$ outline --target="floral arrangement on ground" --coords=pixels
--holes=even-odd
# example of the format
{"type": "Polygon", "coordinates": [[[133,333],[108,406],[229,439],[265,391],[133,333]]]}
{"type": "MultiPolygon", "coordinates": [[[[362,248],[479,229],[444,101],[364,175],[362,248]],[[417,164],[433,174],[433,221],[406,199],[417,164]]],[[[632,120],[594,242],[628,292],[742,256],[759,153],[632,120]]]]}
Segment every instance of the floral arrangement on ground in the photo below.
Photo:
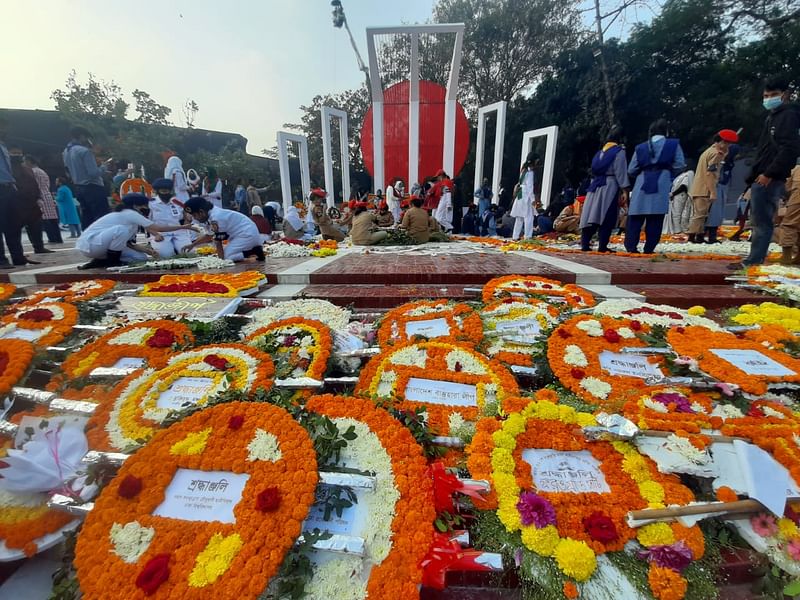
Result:
{"type": "Polygon", "coordinates": [[[320,380],[324,377],[333,348],[332,334],[329,328],[320,321],[298,317],[294,317],[274,322],[251,333],[244,339],[246,343],[270,355],[275,365],[277,379],[299,379],[306,378],[320,380]]]}
{"type": "Polygon", "coordinates": [[[483,336],[483,329],[480,316],[469,305],[445,300],[427,300],[407,303],[388,311],[381,321],[378,331],[378,342],[383,347],[391,344],[406,343],[417,338],[424,338],[475,345],[479,343],[483,336]]]}

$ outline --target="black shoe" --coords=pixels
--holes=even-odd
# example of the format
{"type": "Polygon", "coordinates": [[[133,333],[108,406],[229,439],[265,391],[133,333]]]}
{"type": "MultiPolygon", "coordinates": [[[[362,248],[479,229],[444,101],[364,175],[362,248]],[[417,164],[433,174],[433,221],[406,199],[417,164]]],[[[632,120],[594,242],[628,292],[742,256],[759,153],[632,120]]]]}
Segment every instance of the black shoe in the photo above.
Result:
{"type": "Polygon", "coordinates": [[[738,262],[729,264],[726,267],[728,270],[735,271],[745,270],[750,266],[744,263],[738,262]]]}
{"type": "Polygon", "coordinates": [[[13,269],[14,267],[15,266],[8,262],[0,262],[0,269],[13,269]]]}
{"type": "Polygon", "coordinates": [[[35,250],[34,249],[34,254],[40,254],[53,253],[56,251],[42,247],[42,248],[35,250]]]}
{"type": "Polygon", "coordinates": [[[124,264],[121,260],[122,251],[111,251],[107,251],[106,267],[111,267],[124,266],[124,264]]]}
{"type": "Polygon", "coordinates": [[[78,270],[83,270],[100,268],[104,268],[108,266],[108,259],[92,259],[92,260],[84,264],[77,267],[78,270]]]}
{"type": "Polygon", "coordinates": [[[20,259],[14,259],[12,263],[16,266],[23,266],[29,264],[39,265],[41,262],[33,260],[24,256],[20,259]]]}

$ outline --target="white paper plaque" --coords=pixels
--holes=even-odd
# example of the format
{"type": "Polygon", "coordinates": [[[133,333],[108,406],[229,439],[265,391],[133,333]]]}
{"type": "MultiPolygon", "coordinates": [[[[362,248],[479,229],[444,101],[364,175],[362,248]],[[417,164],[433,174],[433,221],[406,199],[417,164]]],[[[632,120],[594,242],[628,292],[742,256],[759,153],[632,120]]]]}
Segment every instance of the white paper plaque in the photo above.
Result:
{"type": "Polygon", "coordinates": [[[438,318],[436,319],[417,321],[407,321],[405,327],[406,335],[410,337],[415,335],[422,336],[429,338],[442,337],[450,336],[450,328],[445,318],[438,318]]]}
{"type": "Polygon", "coordinates": [[[711,349],[710,351],[714,354],[750,375],[768,376],[777,377],[795,376],[797,374],[778,362],[755,350],[731,349],[711,349]]]}
{"type": "Polygon", "coordinates": [[[449,382],[416,378],[409,378],[405,391],[405,400],[460,406],[477,406],[477,393],[476,386],[449,382]]]}
{"type": "Polygon", "coordinates": [[[240,500],[245,486],[250,476],[249,474],[238,474],[222,471],[207,471],[184,469],[178,469],[165,491],[165,500],[153,511],[154,516],[173,518],[185,521],[217,521],[228,523],[235,523],[234,509],[240,500]]]}
{"type": "Polygon", "coordinates": [[[610,489],[600,468],[600,464],[589,451],[559,451],[548,449],[524,449],[521,456],[531,467],[532,479],[537,490],[545,492],[584,493],[592,492],[597,493],[610,493],[610,489]]]}
{"type": "Polygon", "coordinates": [[[214,379],[201,377],[180,377],[174,381],[170,387],[160,395],[157,401],[156,406],[160,408],[175,410],[185,407],[186,404],[195,404],[208,393],[215,384],[214,379]]]}
{"type": "Polygon", "coordinates": [[[140,317],[163,316],[174,317],[178,315],[184,315],[191,319],[200,320],[210,320],[234,313],[243,299],[239,297],[231,298],[223,298],[196,296],[122,296],[118,299],[122,311],[140,317]]]}
{"type": "Polygon", "coordinates": [[[142,358],[127,357],[123,357],[111,366],[111,368],[120,369],[137,369],[146,366],[146,361],[142,358]]]}
{"type": "Polygon", "coordinates": [[[16,327],[1,336],[6,339],[19,339],[34,342],[41,338],[46,333],[46,329],[39,329],[33,330],[16,327]]]}
{"type": "Polygon", "coordinates": [[[541,329],[539,322],[533,319],[520,319],[516,320],[499,321],[496,323],[495,330],[503,338],[511,341],[518,340],[529,341],[529,339],[536,336],[540,333],[541,329]]]}
{"type": "Polygon", "coordinates": [[[663,375],[656,365],[649,362],[647,357],[642,355],[614,353],[609,351],[603,351],[599,356],[601,368],[612,375],[621,376],[627,376],[645,379],[652,377],[662,378],[663,375]]]}

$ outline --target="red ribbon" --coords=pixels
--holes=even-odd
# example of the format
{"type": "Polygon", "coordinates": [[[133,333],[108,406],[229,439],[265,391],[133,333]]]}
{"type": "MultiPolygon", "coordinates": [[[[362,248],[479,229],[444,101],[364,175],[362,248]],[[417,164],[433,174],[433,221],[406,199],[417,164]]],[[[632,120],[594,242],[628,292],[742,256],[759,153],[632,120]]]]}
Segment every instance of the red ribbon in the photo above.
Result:
{"type": "Polygon", "coordinates": [[[467,484],[458,479],[455,475],[447,471],[442,462],[436,462],[429,467],[429,475],[433,481],[435,508],[437,514],[446,511],[454,514],[455,508],[453,501],[453,493],[459,493],[468,496],[478,503],[482,503],[484,499],[480,493],[483,489],[480,485],[467,484]]]}
{"type": "Polygon", "coordinates": [[[446,586],[446,573],[451,570],[472,571],[491,571],[490,567],[480,564],[475,560],[484,553],[473,550],[463,551],[458,542],[454,540],[447,534],[435,533],[431,546],[425,558],[419,563],[423,571],[422,585],[442,591],[446,586]]]}

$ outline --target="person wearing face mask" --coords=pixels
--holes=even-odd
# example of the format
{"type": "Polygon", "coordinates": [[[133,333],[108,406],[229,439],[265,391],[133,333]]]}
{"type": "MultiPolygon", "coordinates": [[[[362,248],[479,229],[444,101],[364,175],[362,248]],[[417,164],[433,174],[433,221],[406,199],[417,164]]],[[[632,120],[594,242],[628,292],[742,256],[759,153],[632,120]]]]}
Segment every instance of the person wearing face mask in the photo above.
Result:
{"type": "Polygon", "coordinates": [[[216,245],[218,257],[238,262],[247,257],[255,256],[259,262],[264,262],[265,258],[261,237],[257,226],[249,217],[235,211],[219,208],[204,198],[196,196],[185,203],[184,209],[196,221],[207,226],[209,232],[199,237],[192,243],[183,248],[184,252],[191,251],[194,247],[214,241],[216,245]],[[222,243],[227,241],[226,246],[222,243]]]}
{"type": "Polygon", "coordinates": [[[83,224],[85,229],[93,222],[109,212],[108,196],[103,178],[108,172],[109,165],[114,161],[111,157],[99,167],[92,149],[89,130],[79,126],[71,129],[71,139],[63,152],[63,163],[69,175],[76,187],[76,194],[82,209],[83,224]]]}
{"type": "Polygon", "coordinates": [[[153,241],[160,242],[165,238],[160,234],[191,228],[191,225],[159,225],[148,219],[150,198],[142,194],[134,193],[123,196],[117,211],[103,216],[86,229],[76,243],[76,248],[91,261],[77,268],[84,269],[118,266],[126,262],[141,260],[146,260],[148,256],[158,258],[158,254],[152,247],[136,244],[136,236],[140,227],[150,234],[153,241]]]}
{"type": "Polygon", "coordinates": [[[785,182],[792,170],[800,153],[800,112],[797,106],[789,103],[791,94],[788,83],[785,79],[778,77],[767,80],[764,85],[762,101],[764,108],[768,111],[760,137],[755,160],[746,183],[751,184],[750,217],[752,228],[751,245],[749,254],[741,264],[731,264],[729,268],[738,269],[764,263],[774,231],[774,219],[780,199],[784,193],[785,182]]]}
{"type": "MultiPolygon", "coordinates": [[[[690,191],[692,202],[692,217],[690,221],[688,242],[693,243],[704,243],[703,235],[706,228],[706,221],[712,206],[717,200],[718,185],[723,164],[726,159],[730,144],[738,142],[738,135],[734,130],[724,129],[715,134],[712,145],[707,148],[700,157],[690,191]]],[[[709,243],[713,243],[712,236],[709,231],[709,243]]]]}
{"type": "MultiPolygon", "coordinates": [[[[182,225],[185,215],[182,204],[173,196],[173,184],[171,180],[166,178],[160,178],[153,181],[152,185],[157,197],[149,202],[150,220],[157,225],[177,226],[182,225]]],[[[170,258],[181,252],[184,247],[192,242],[190,232],[184,229],[163,233],[161,241],[151,240],[151,245],[161,258],[170,258]]]]}

